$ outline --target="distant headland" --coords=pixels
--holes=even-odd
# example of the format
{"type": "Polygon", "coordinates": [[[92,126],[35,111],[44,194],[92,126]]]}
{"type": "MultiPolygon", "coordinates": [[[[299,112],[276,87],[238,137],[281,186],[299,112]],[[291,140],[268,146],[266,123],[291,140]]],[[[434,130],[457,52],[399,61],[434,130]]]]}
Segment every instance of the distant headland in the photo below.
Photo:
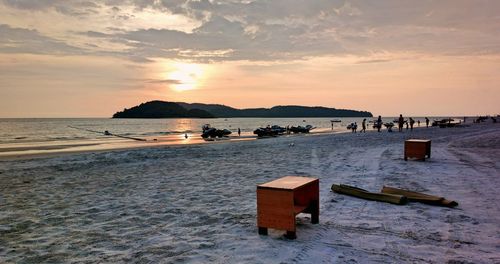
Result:
{"type": "Polygon", "coordinates": [[[169,102],[156,100],[140,104],[131,108],[125,109],[114,114],[112,118],[225,118],[248,117],[276,118],[295,117],[373,117],[372,113],[366,111],[362,111],[321,107],[317,106],[313,107],[289,105],[287,106],[275,106],[271,108],[260,108],[238,109],[223,105],[217,104],[188,103],[180,102],[169,102]]]}

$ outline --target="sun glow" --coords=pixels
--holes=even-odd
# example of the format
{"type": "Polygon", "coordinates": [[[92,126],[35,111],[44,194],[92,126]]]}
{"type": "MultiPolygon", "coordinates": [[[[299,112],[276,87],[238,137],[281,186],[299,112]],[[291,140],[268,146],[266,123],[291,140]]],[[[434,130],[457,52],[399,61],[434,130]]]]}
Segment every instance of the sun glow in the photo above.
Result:
{"type": "Polygon", "coordinates": [[[180,92],[185,91],[196,89],[200,84],[200,79],[202,78],[204,71],[200,65],[194,64],[178,63],[174,65],[175,70],[168,74],[168,79],[175,83],[171,85],[173,90],[180,92]]]}

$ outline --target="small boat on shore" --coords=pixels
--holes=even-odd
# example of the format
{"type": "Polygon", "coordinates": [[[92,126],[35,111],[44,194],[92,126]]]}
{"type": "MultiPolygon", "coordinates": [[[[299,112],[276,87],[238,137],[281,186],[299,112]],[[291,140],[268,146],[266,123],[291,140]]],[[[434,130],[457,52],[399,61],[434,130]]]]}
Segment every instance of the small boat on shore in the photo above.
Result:
{"type": "Polygon", "coordinates": [[[451,118],[446,118],[444,119],[438,120],[434,120],[431,126],[439,126],[440,128],[453,127],[457,126],[458,125],[462,123],[458,122],[451,118]]]}
{"type": "Polygon", "coordinates": [[[254,131],[253,133],[257,135],[259,137],[273,137],[281,135],[285,133],[286,132],[286,128],[281,127],[277,125],[272,125],[274,126],[270,126],[263,128],[262,127],[255,130],[254,131]]]}
{"type": "Polygon", "coordinates": [[[293,133],[309,133],[310,131],[311,130],[315,128],[311,125],[307,125],[305,126],[296,126],[298,127],[293,126],[289,128],[289,131],[293,133]]]}
{"type": "Polygon", "coordinates": [[[374,123],[373,124],[373,129],[377,129],[382,128],[383,123],[378,121],[379,120],[375,120],[370,122],[374,123]]]}
{"type": "Polygon", "coordinates": [[[335,119],[331,120],[332,123],[336,123],[343,122],[339,119],[335,119]]]}
{"type": "Polygon", "coordinates": [[[229,136],[232,132],[226,129],[217,129],[212,127],[208,124],[204,124],[206,125],[203,125],[202,130],[203,131],[201,137],[205,139],[212,138],[220,138],[229,136]]]}

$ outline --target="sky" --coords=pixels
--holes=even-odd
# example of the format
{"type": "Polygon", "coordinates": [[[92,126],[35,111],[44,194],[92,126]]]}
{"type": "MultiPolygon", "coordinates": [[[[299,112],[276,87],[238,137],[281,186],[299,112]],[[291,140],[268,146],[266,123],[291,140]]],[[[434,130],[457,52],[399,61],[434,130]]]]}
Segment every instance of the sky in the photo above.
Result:
{"type": "Polygon", "coordinates": [[[494,0],[381,0],[377,1],[347,0],[274,0],[270,1],[164,0],[0,0],[0,117],[110,117],[114,112],[151,100],[215,103],[241,108],[293,105],[320,106],[371,111],[374,115],[393,116],[448,116],[500,114],[500,1],[494,0]]]}

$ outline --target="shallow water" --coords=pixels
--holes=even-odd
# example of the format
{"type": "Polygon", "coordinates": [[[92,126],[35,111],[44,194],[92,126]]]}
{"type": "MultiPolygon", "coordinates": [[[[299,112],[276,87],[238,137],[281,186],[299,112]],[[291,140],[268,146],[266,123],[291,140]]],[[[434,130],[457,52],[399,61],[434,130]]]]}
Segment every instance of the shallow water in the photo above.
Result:
{"type": "MultiPolygon", "coordinates": [[[[29,154],[39,154],[70,151],[80,151],[142,146],[146,144],[191,144],[204,143],[200,137],[202,125],[209,123],[214,127],[222,129],[228,129],[233,132],[229,139],[249,139],[254,137],[253,132],[256,128],[271,125],[289,126],[310,125],[316,127],[311,133],[338,132],[347,131],[346,126],[351,123],[357,122],[359,131],[363,118],[228,118],[206,119],[121,119],[99,118],[68,118],[52,119],[48,118],[38,119],[24,118],[26,119],[0,119],[0,156],[7,156],[29,154]],[[138,142],[134,140],[103,135],[106,130],[116,135],[144,139],[144,142],[138,142]],[[242,138],[236,138],[238,127],[242,133],[242,138]],[[343,122],[332,123],[331,119],[337,119],[343,122]]],[[[393,121],[393,116],[382,119],[386,122],[393,121]]],[[[424,126],[424,118],[414,118],[421,121],[424,126]]],[[[368,124],[368,129],[372,129],[372,124],[368,124]]],[[[367,118],[368,122],[373,118],[367,118]]]]}

